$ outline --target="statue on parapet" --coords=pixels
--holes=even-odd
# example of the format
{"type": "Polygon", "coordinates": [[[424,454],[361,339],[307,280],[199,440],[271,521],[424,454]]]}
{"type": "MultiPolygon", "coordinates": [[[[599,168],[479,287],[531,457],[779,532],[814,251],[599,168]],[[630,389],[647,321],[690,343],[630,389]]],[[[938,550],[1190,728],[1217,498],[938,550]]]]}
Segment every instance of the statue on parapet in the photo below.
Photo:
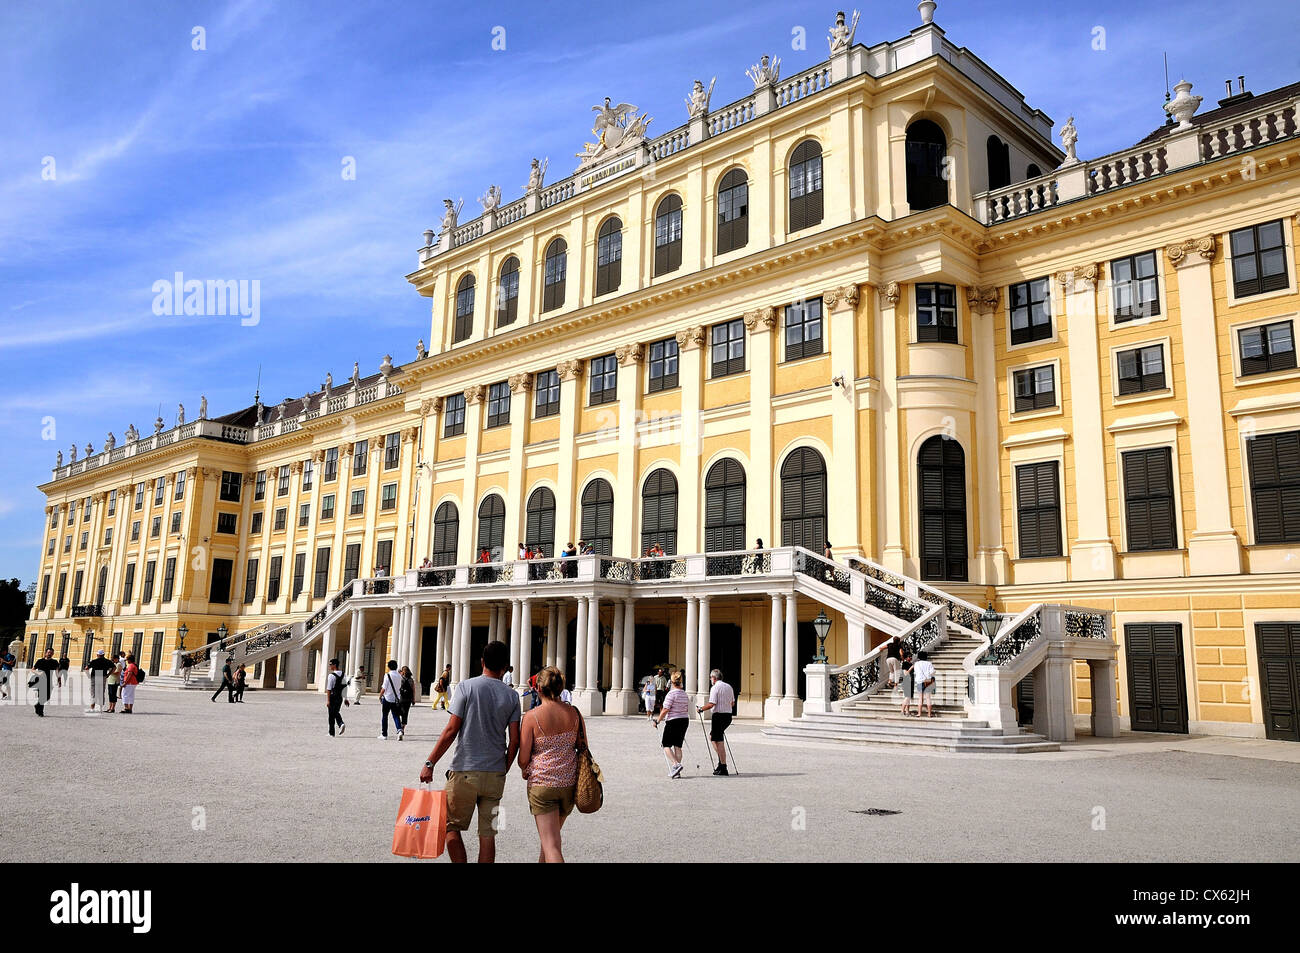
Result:
{"type": "Polygon", "coordinates": [[[493,212],[499,207],[502,193],[500,187],[496,185],[490,185],[485,195],[478,198],[478,202],[482,205],[485,214],[493,212]]]}
{"type": "Polygon", "coordinates": [[[1070,116],[1060,132],[1060,139],[1066,153],[1066,157],[1061,166],[1069,166],[1079,162],[1076,152],[1076,147],[1078,135],[1073,116],[1070,116]]]}
{"type": "Polygon", "coordinates": [[[544,183],[545,176],[549,162],[549,158],[541,162],[536,158],[532,158],[531,163],[528,183],[525,188],[525,192],[535,192],[541,189],[544,183]]]}
{"type": "Polygon", "coordinates": [[[185,412],[183,403],[178,403],[177,420],[177,426],[185,424],[185,412]]]}
{"type": "Polygon", "coordinates": [[[768,54],[764,54],[759,63],[746,70],[746,74],[754,84],[756,90],[764,87],[773,85],[779,80],[780,64],[780,58],[771,59],[768,54]]]}
{"type": "Polygon", "coordinates": [[[851,24],[846,25],[845,13],[841,10],[837,13],[835,25],[829,31],[828,39],[830,46],[830,53],[834,55],[848,50],[853,44],[854,37],[861,13],[855,9],[853,13],[851,24]]]}
{"type": "Polygon", "coordinates": [[[685,100],[687,106],[689,118],[694,119],[701,118],[708,113],[711,97],[716,81],[715,75],[706,91],[701,80],[695,79],[691,93],[685,100]]]}
{"type": "Polygon", "coordinates": [[[441,222],[441,234],[448,234],[456,228],[460,212],[463,209],[464,199],[459,200],[459,203],[455,203],[449,198],[444,199],[444,212],[441,222]]]}

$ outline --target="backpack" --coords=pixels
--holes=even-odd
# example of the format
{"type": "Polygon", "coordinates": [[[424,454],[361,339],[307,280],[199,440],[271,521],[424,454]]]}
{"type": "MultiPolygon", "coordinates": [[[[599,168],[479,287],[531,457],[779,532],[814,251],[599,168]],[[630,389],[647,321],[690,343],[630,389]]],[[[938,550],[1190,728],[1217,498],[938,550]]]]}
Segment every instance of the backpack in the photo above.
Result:
{"type": "Polygon", "coordinates": [[[413,703],[415,693],[413,679],[403,676],[399,693],[399,699],[405,703],[413,703]]]}
{"type": "Polygon", "coordinates": [[[146,671],[141,667],[136,665],[136,678],[138,684],[143,684],[146,677],[146,671]]]}
{"type": "Polygon", "coordinates": [[[335,676],[335,682],[329,693],[332,701],[341,701],[343,696],[344,688],[344,678],[341,671],[328,673],[335,676]]]}

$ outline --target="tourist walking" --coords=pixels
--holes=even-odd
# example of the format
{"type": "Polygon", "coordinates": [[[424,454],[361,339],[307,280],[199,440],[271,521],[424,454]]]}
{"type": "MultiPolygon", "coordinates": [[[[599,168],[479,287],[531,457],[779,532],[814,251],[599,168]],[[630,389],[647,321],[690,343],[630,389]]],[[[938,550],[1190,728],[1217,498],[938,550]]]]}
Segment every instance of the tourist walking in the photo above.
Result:
{"type": "Polygon", "coordinates": [[[409,726],[409,713],[415,699],[415,680],[411,669],[407,666],[402,666],[399,672],[401,676],[401,683],[399,699],[400,714],[403,726],[409,726]]]}
{"type": "Polygon", "coordinates": [[[29,680],[29,686],[36,689],[37,696],[34,706],[35,712],[38,717],[45,717],[44,707],[49,701],[52,695],[55,681],[58,675],[58,664],[52,648],[46,650],[44,657],[36,661],[33,666],[34,673],[29,680]]]}
{"type": "Polygon", "coordinates": [[[124,707],[121,713],[133,713],[135,692],[139,681],[139,670],[133,654],[128,654],[122,669],[121,679],[122,683],[122,700],[124,707]]]}
{"type": "Polygon", "coordinates": [[[654,685],[654,677],[652,676],[647,678],[642,688],[642,706],[649,719],[653,720],[655,712],[656,693],[654,685]]]}
{"type": "Polygon", "coordinates": [[[349,683],[351,690],[351,705],[358,706],[364,693],[366,680],[366,676],[364,666],[359,666],[356,675],[349,683]]]}
{"type": "Polygon", "coordinates": [[[105,657],[103,648],[96,651],[96,658],[89,663],[85,668],[89,675],[90,683],[90,705],[86,712],[91,713],[102,713],[105,708],[105,694],[108,676],[114,669],[114,664],[105,657]]]}
{"type": "Polygon", "coordinates": [[[223,690],[227,692],[228,698],[228,702],[235,703],[234,690],[235,684],[231,664],[233,660],[233,656],[227,656],[222,669],[222,679],[221,683],[211,697],[211,702],[215,702],[223,690]]]}
{"type": "Polygon", "coordinates": [[[121,665],[119,661],[115,659],[109,659],[111,667],[107,677],[107,685],[109,705],[107,709],[107,713],[115,713],[120,687],[121,669],[121,665]]]}
{"type": "Polygon", "coordinates": [[[661,743],[670,766],[669,778],[674,779],[680,778],[683,770],[682,759],[682,747],[689,724],[689,702],[683,687],[683,676],[681,671],[676,671],[671,678],[671,688],[666,695],[656,725],[667,722],[663,730],[661,743]]]}
{"type": "Polygon", "coordinates": [[[448,695],[451,678],[451,665],[448,663],[434,685],[434,690],[436,695],[435,700],[431,705],[431,709],[436,711],[440,708],[446,710],[448,703],[448,695]]]}
{"type": "Polygon", "coordinates": [[[562,863],[561,830],[575,803],[577,775],[577,741],[582,725],[581,714],[559,698],[565,687],[564,677],[557,668],[548,665],[537,674],[536,683],[542,704],[522,717],[518,762],[527,786],[528,803],[538,831],[540,843],[539,863],[562,863]]]}
{"type": "Polygon", "coordinates": [[[378,739],[385,741],[388,739],[388,721],[391,714],[398,741],[404,740],[403,722],[401,718],[401,676],[398,672],[398,663],[393,659],[386,664],[388,669],[383,678],[380,691],[381,709],[381,732],[378,739]]]}
{"type": "Polygon", "coordinates": [[[653,714],[658,715],[662,710],[664,699],[668,692],[669,682],[666,669],[660,667],[657,671],[654,681],[655,695],[653,714]]]}
{"type": "Polygon", "coordinates": [[[60,690],[60,702],[64,702],[66,691],[71,687],[70,668],[70,660],[65,649],[62,653],[58,661],[58,683],[60,690]]]}
{"type": "Polygon", "coordinates": [[[335,736],[336,725],[340,736],[344,733],[345,729],[344,721],[341,716],[341,708],[348,703],[344,697],[345,687],[345,678],[339,667],[338,658],[331,658],[328,662],[329,669],[325,684],[325,691],[327,704],[329,733],[331,737],[335,736]]]}
{"type": "Polygon", "coordinates": [[[14,667],[16,663],[16,657],[7,647],[0,656],[0,698],[7,698],[9,693],[8,689],[11,681],[14,667]]]}
{"type": "Polygon", "coordinates": [[[712,710],[709,739],[718,754],[718,762],[713,772],[714,776],[728,776],[726,754],[725,733],[733,719],[735,711],[735,696],[734,689],[722,679],[721,671],[715,668],[709,673],[711,688],[708,702],[697,709],[701,713],[712,710]]]}
{"type": "Polygon", "coordinates": [[[905,646],[902,652],[901,666],[902,676],[902,688],[903,698],[901,712],[904,716],[909,716],[914,686],[914,680],[913,669],[915,662],[910,648],[905,646]]]}
{"type": "Polygon", "coordinates": [[[896,635],[891,638],[886,646],[887,688],[893,689],[898,683],[901,666],[901,655],[903,644],[901,638],[896,635]]]}
{"type": "Polygon", "coordinates": [[[431,783],[435,766],[454,742],[456,746],[445,786],[447,800],[446,847],[452,863],[466,863],[467,855],[462,835],[478,811],[479,863],[494,862],[497,818],[507,770],[518,752],[521,713],[518,695],[499,680],[509,661],[509,648],[499,640],[487,643],[481,657],[481,675],[458,682],[452,701],[449,719],[420,774],[421,783],[431,783]]]}
{"type": "Polygon", "coordinates": [[[504,684],[508,687],[514,688],[514,681],[513,666],[508,666],[502,677],[503,684],[504,684]]]}
{"type": "Polygon", "coordinates": [[[925,716],[934,717],[933,703],[936,683],[936,672],[934,664],[929,659],[927,651],[918,651],[917,660],[913,668],[913,677],[917,692],[919,696],[917,716],[922,717],[922,709],[925,709],[925,716]]]}
{"type": "Polygon", "coordinates": [[[242,662],[236,670],[234,678],[234,689],[235,701],[239,703],[243,703],[243,695],[246,687],[247,677],[246,667],[242,662]]]}

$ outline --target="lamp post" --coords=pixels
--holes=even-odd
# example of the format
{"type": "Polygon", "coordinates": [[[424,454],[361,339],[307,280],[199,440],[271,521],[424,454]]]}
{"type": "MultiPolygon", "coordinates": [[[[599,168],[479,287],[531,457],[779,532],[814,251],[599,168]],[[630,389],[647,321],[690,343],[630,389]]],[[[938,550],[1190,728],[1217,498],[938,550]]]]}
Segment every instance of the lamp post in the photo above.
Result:
{"type": "Polygon", "coordinates": [[[989,642],[989,651],[981,661],[981,664],[996,664],[996,659],[992,650],[992,646],[1001,626],[1002,616],[993,610],[991,601],[981,616],[979,622],[981,630],[989,642]]]}
{"type": "Polygon", "coordinates": [[[824,644],[832,623],[822,609],[813,621],[813,625],[817,635],[819,642],[818,654],[813,659],[814,662],[823,664],[829,661],[825,653],[824,644]]]}
{"type": "Polygon", "coordinates": [[[225,651],[225,641],[228,634],[228,629],[224,621],[217,630],[219,651],[225,651]]]}
{"type": "Polygon", "coordinates": [[[188,632],[188,628],[183,622],[178,629],[178,649],[183,652],[185,648],[185,642],[188,632]]]}

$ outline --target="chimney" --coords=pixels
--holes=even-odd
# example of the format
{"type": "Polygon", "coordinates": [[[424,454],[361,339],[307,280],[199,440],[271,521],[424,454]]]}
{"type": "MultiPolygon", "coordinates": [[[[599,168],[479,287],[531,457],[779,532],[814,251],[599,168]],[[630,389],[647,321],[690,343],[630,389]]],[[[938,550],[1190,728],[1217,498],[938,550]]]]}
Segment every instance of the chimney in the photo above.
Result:
{"type": "Polygon", "coordinates": [[[1226,97],[1218,101],[1218,107],[1228,106],[1238,103],[1247,101],[1253,98],[1253,93],[1246,90],[1244,83],[1244,74],[1237,77],[1238,85],[1238,91],[1234,94],[1232,90],[1232,84],[1231,79],[1225,80],[1226,97]]]}

